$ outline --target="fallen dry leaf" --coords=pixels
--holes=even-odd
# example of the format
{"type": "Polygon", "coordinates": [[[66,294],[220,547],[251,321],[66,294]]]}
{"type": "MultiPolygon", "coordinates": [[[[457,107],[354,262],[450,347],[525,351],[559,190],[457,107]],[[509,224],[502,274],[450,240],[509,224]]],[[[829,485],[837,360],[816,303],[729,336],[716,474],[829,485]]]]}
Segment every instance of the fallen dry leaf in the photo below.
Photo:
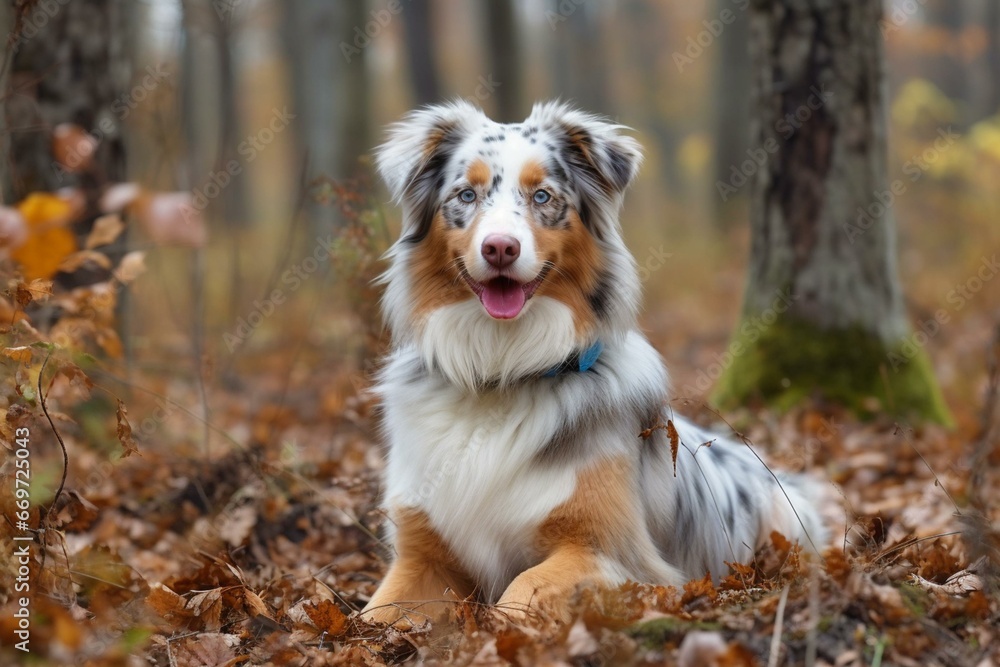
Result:
{"type": "Polygon", "coordinates": [[[133,251],[128,253],[124,256],[115,270],[114,275],[117,280],[123,284],[129,284],[141,275],[146,271],[145,260],[145,253],[141,251],[133,251]]]}
{"type": "Polygon", "coordinates": [[[133,454],[138,453],[138,448],[132,436],[132,429],[127,417],[127,409],[122,401],[118,398],[116,415],[117,421],[117,437],[123,448],[122,458],[126,458],[133,454]]]}
{"type": "Polygon", "coordinates": [[[341,635],[346,628],[347,618],[335,603],[328,600],[321,600],[315,603],[307,603],[303,608],[313,625],[319,630],[335,637],[341,635]]]}
{"type": "Polygon", "coordinates": [[[93,249],[100,246],[107,245],[116,240],[125,229],[125,225],[120,216],[116,213],[112,213],[97,218],[94,223],[90,233],[87,238],[85,244],[85,249],[93,249]]]}

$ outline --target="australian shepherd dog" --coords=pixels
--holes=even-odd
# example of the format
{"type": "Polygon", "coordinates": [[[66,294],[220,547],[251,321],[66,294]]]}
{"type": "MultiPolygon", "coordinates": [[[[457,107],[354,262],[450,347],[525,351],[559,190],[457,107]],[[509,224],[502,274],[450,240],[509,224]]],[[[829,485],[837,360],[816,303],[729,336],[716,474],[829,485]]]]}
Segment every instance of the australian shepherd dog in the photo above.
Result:
{"type": "Polygon", "coordinates": [[[498,124],[469,103],[460,102],[419,109],[391,128],[388,140],[376,153],[377,167],[402,210],[402,235],[389,252],[383,307],[393,346],[378,379],[388,450],[383,492],[394,561],[363,613],[370,620],[390,622],[440,613],[448,601],[467,597],[496,605],[515,617],[534,612],[565,619],[573,592],[580,586],[616,586],[628,580],[667,585],[728,573],[726,562],[746,562],[774,531],[806,546],[819,544],[823,530],[805,485],[799,478],[775,476],[744,443],[727,442],[668,412],[668,377],[662,359],[636,326],[641,291],[637,267],[624,242],[618,217],[624,195],[641,162],[640,146],[617,125],[558,103],[537,104],[523,123],[498,124]],[[659,427],[671,419],[677,437],[659,427]]]}

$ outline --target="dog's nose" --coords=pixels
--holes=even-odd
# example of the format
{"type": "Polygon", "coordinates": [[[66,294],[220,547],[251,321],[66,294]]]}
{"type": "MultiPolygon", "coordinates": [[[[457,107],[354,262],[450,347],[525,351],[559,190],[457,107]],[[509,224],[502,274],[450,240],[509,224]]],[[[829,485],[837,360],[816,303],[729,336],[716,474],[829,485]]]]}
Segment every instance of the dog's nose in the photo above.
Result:
{"type": "Polygon", "coordinates": [[[481,253],[484,259],[493,266],[499,269],[506,267],[513,263],[520,256],[520,242],[515,238],[505,235],[493,234],[486,237],[482,244],[481,253]]]}

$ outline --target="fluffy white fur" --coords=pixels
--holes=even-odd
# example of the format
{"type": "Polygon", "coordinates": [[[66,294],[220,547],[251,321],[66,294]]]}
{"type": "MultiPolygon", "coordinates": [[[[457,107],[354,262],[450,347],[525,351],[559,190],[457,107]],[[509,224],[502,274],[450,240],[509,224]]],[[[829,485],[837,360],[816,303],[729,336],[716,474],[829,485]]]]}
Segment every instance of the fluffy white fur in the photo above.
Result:
{"type": "Polygon", "coordinates": [[[499,322],[483,317],[483,308],[477,300],[473,299],[439,309],[429,315],[417,344],[420,355],[427,368],[435,368],[452,383],[470,392],[475,392],[487,382],[493,382],[506,386],[526,377],[545,372],[570,355],[578,345],[572,314],[568,307],[553,299],[542,296],[529,301],[521,315],[515,320],[499,322]]]}

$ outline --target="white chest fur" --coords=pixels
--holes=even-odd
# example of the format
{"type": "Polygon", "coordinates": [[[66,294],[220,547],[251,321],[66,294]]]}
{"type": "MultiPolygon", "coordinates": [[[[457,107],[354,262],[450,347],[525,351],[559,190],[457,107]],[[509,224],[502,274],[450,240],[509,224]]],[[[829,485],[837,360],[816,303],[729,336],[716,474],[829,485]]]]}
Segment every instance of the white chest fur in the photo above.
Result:
{"type": "Polygon", "coordinates": [[[428,377],[386,396],[386,425],[390,441],[386,496],[386,505],[417,508],[427,514],[431,522],[466,568],[475,575],[490,598],[500,593],[530,558],[535,531],[553,509],[569,498],[575,486],[576,470],[575,466],[538,466],[534,459],[558,428],[558,412],[545,405],[546,397],[525,393],[479,396],[465,392],[437,378],[428,377]]]}

